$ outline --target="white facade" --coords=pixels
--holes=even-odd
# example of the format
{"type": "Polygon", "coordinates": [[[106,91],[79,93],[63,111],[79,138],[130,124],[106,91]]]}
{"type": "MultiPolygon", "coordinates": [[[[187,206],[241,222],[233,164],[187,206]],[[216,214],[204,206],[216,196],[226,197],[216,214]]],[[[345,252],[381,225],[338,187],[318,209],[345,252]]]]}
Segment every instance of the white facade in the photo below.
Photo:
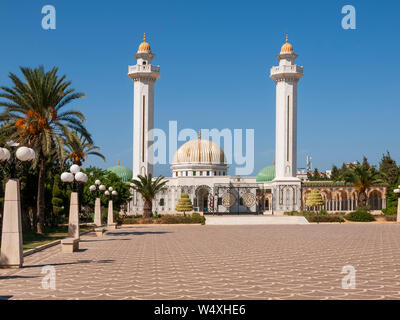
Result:
{"type": "Polygon", "coordinates": [[[151,53],[150,47],[145,40],[139,47],[139,51],[134,55],[137,60],[137,64],[133,66],[129,66],[128,76],[134,81],[134,87],[133,138],[133,179],[138,175],[153,174],[153,154],[149,150],[150,141],[153,141],[152,130],[154,127],[154,85],[156,81],[160,76],[160,67],[152,65],[152,60],[155,55],[151,53]]]}
{"type": "MultiPolygon", "coordinates": [[[[297,138],[297,82],[303,75],[303,68],[294,64],[296,57],[290,44],[286,41],[277,57],[280,65],[271,69],[271,77],[276,83],[276,166],[275,179],[271,181],[257,182],[255,177],[231,177],[226,174],[228,168],[223,151],[220,147],[211,141],[198,139],[189,141],[179,148],[171,165],[172,177],[167,178],[166,190],[159,193],[153,201],[153,209],[161,213],[174,213],[177,202],[182,193],[187,193],[193,204],[195,211],[203,212],[229,214],[248,213],[281,214],[285,211],[299,210],[301,205],[301,181],[296,176],[297,138]]],[[[133,177],[142,174],[152,173],[152,165],[148,163],[152,156],[148,152],[149,130],[153,128],[154,106],[154,84],[160,75],[158,67],[151,65],[153,55],[148,44],[144,41],[140,46],[136,56],[138,65],[129,67],[129,76],[134,82],[134,149],[133,177]]],[[[132,190],[132,199],[126,211],[141,214],[143,207],[143,201],[141,195],[132,190]]]]}

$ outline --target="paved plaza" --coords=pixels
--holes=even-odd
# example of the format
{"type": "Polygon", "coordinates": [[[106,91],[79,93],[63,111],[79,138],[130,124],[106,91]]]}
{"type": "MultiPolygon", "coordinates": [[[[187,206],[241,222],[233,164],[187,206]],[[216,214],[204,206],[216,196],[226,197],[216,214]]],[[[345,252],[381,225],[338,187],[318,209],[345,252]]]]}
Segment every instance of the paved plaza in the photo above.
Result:
{"type": "Polygon", "coordinates": [[[219,226],[181,225],[147,226],[127,226],[108,233],[102,238],[97,238],[94,233],[82,235],[79,252],[63,255],[59,245],[26,257],[23,269],[10,270],[0,269],[0,299],[11,299],[400,299],[400,224],[367,224],[360,224],[219,226]],[[42,268],[47,265],[53,265],[56,271],[56,290],[42,289],[42,268]],[[342,289],[342,267],[351,264],[356,270],[356,289],[342,289]]]}

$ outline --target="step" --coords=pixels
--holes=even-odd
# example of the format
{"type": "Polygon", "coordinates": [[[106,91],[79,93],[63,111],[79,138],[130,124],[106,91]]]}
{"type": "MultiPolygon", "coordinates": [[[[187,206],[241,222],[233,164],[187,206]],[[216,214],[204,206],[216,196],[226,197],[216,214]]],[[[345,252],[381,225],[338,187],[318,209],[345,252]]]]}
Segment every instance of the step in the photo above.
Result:
{"type": "Polygon", "coordinates": [[[249,216],[233,215],[231,216],[206,216],[205,224],[208,225],[267,225],[271,224],[280,225],[285,225],[290,224],[294,225],[305,224],[310,224],[303,216],[249,216]]]}

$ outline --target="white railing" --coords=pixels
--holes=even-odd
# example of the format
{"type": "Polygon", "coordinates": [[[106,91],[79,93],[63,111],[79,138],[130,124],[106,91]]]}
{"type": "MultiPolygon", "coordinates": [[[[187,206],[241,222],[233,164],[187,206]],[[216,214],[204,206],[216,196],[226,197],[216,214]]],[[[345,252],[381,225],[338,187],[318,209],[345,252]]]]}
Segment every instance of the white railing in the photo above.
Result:
{"type": "Polygon", "coordinates": [[[271,72],[272,74],[277,73],[284,73],[288,72],[299,73],[303,73],[303,67],[296,65],[284,65],[280,66],[276,66],[271,68],[271,72]]]}
{"type": "Polygon", "coordinates": [[[129,73],[140,72],[160,72],[160,66],[146,65],[135,65],[133,66],[129,66],[129,73]]]}

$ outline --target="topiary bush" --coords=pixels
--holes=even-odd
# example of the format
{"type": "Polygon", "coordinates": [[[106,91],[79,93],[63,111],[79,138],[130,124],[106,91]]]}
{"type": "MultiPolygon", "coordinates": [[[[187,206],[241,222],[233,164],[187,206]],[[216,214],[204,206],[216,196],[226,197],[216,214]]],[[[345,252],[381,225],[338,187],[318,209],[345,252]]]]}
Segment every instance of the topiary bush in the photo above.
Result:
{"type": "Polygon", "coordinates": [[[349,221],[364,222],[368,222],[375,221],[375,220],[374,216],[367,211],[363,210],[356,210],[358,211],[351,212],[345,216],[345,219],[349,221]]]}

